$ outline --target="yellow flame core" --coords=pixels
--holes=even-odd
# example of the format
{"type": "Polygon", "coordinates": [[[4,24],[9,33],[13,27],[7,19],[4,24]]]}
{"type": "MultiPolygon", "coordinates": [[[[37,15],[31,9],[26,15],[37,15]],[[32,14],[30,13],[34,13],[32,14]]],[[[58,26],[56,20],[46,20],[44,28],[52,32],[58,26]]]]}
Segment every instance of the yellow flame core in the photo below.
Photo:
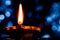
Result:
{"type": "Polygon", "coordinates": [[[19,26],[21,24],[23,24],[23,15],[22,4],[19,5],[18,16],[18,22],[19,26]]]}

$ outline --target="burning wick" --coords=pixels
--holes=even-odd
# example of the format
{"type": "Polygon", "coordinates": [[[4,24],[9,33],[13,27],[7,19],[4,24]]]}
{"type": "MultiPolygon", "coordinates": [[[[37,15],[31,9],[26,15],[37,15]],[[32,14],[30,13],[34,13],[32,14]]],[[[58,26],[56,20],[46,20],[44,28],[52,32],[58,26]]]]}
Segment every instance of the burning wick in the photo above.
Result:
{"type": "Polygon", "coordinates": [[[18,23],[19,25],[23,24],[23,21],[24,17],[23,19],[24,14],[23,16],[22,4],[19,4],[19,8],[18,15],[18,23]]]}

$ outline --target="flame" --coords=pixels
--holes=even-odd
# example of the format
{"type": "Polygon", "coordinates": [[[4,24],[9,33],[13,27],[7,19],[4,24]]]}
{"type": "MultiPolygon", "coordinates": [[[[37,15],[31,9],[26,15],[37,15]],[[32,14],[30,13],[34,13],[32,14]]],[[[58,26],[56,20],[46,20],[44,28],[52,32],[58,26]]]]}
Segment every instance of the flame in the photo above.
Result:
{"type": "Polygon", "coordinates": [[[23,24],[23,15],[22,4],[19,5],[18,17],[18,24],[23,24]]]}

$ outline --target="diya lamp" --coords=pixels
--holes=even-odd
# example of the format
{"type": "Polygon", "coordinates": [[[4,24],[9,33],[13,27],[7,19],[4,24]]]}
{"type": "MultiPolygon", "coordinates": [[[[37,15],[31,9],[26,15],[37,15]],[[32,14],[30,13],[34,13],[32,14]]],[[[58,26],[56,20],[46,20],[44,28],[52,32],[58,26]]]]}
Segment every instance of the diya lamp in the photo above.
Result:
{"type": "MultiPolygon", "coordinates": [[[[33,31],[34,30],[40,32],[41,30],[41,28],[39,27],[34,26],[30,26],[22,25],[24,20],[24,15],[22,7],[22,6],[21,2],[19,5],[18,15],[18,19],[17,23],[18,21],[18,26],[13,26],[11,27],[12,29],[16,29],[20,27],[21,29],[28,30],[32,30],[33,31]]],[[[6,30],[10,30],[10,28],[10,27],[6,27],[6,30]]]]}

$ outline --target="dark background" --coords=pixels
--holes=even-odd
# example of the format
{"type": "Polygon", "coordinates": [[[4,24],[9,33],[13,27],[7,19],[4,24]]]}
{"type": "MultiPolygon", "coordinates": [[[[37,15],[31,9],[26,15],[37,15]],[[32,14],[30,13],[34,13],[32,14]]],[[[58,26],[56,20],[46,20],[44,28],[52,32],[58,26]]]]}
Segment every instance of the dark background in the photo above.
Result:
{"type": "MultiPolygon", "coordinates": [[[[1,27],[0,28],[5,28],[6,25],[9,20],[11,20],[14,26],[15,24],[15,26],[18,25],[17,20],[18,9],[20,2],[23,6],[24,16],[24,21],[23,25],[30,25],[39,26],[41,23],[43,27],[41,32],[42,36],[44,33],[48,33],[53,37],[54,36],[52,32],[53,32],[51,29],[51,25],[47,25],[49,26],[45,25],[46,19],[44,18],[50,14],[50,9],[53,2],[56,2],[60,0],[38,0],[40,1],[37,0],[37,2],[34,0],[12,0],[12,5],[8,7],[14,8],[13,9],[13,13],[12,11],[11,17],[7,18],[5,16],[5,18],[0,24],[1,27]],[[38,5],[43,5],[43,9],[40,11],[35,11],[36,6],[40,6],[38,5]],[[32,12],[32,17],[29,18],[27,14],[29,13],[27,12],[32,12]],[[40,16],[36,18],[37,15],[38,15],[40,16]]],[[[4,12],[0,12],[0,13],[4,14],[4,12]]]]}

